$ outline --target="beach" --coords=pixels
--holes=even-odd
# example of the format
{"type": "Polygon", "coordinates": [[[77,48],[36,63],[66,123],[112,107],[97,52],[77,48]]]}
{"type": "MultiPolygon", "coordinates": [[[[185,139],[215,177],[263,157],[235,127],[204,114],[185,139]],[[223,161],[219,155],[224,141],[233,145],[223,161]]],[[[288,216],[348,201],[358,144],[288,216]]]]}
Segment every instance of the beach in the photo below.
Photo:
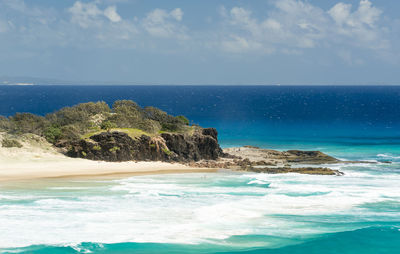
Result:
{"type": "Polygon", "coordinates": [[[134,162],[136,161],[122,162],[114,162],[94,161],[83,159],[66,157],[48,144],[42,143],[40,147],[37,143],[25,142],[23,148],[8,148],[0,147],[0,181],[21,180],[44,178],[71,177],[93,177],[100,176],[121,175],[122,176],[152,174],[179,173],[214,172],[218,169],[204,168],[194,168],[178,163],[148,161],[134,162]]]}

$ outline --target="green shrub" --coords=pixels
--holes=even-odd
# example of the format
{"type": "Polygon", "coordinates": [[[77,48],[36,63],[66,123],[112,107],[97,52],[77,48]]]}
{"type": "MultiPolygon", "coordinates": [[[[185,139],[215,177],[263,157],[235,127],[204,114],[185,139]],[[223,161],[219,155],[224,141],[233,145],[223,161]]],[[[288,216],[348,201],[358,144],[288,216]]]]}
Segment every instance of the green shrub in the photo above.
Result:
{"type": "Polygon", "coordinates": [[[44,117],[35,115],[30,113],[18,113],[11,117],[10,116],[11,126],[12,132],[19,134],[27,133],[31,133],[39,135],[43,135],[44,130],[48,125],[49,127],[49,122],[44,117]]]}
{"type": "Polygon", "coordinates": [[[189,121],[185,116],[181,115],[174,117],[180,122],[185,125],[189,125],[190,122],[189,121]]]}
{"type": "Polygon", "coordinates": [[[55,113],[49,114],[46,117],[49,121],[60,126],[63,126],[73,124],[82,128],[88,128],[92,126],[91,117],[92,117],[98,114],[107,114],[111,111],[108,105],[104,102],[90,102],[86,103],[82,103],[71,107],[65,107],[55,113]]]}
{"type": "Polygon", "coordinates": [[[117,125],[117,127],[124,128],[139,128],[139,123],[144,120],[144,116],[142,108],[135,103],[135,102],[128,100],[123,100],[119,101],[116,101],[113,105],[112,109],[113,109],[114,114],[111,115],[109,119],[111,121],[117,125]]]}
{"type": "Polygon", "coordinates": [[[174,123],[162,123],[161,126],[162,124],[162,129],[161,129],[162,131],[173,132],[178,131],[180,126],[178,124],[174,123]]]}
{"type": "Polygon", "coordinates": [[[108,120],[107,121],[103,121],[101,125],[101,129],[106,130],[107,132],[111,132],[109,131],[113,128],[116,128],[117,127],[116,124],[108,120]]]}
{"type": "Polygon", "coordinates": [[[189,121],[186,117],[182,116],[178,116],[176,117],[169,115],[165,112],[157,108],[153,107],[146,107],[145,110],[146,117],[154,121],[158,122],[161,126],[161,131],[167,131],[174,132],[183,129],[184,126],[189,125],[189,121]]]}
{"type": "Polygon", "coordinates": [[[8,139],[6,138],[2,140],[2,147],[9,148],[15,147],[19,148],[23,147],[21,143],[18,141],[14,139],[8,139]]]}
{"type": "Polygon", "coordinates": [[[60,137],[60,139],[65,140],[75,140],[80,139],[80,137],[83,133],[79,128],[74,125],[69,125],[61,127],[61,131],[62,133],[60,137]]]}
{"type": "Polygon", "coordinates": [[[149,106],[151,107],[147,107],[144,109],[146,117],[149,119],[151,119],[160,122],[167,122],[169,118],[169,115],[165,112],[160,109],[153,107],[149,106]]]}
{"type": "Polygon", "coordinates": [[[55,143],[60,139],[62,135],[62,131],[61,128],[53,126],[49,126],[44,132],[44,135],[47,141],[54,144],[55,143]]]}
{"type": "Polygon", "coordinates": [[[0,131],[4,131],[15,134],[32,133],[44,137],[50,142],[54,144],[60,141],[67,141],[78,140],[84,135],[90,132],[97,132],[100,128],[109,131],[114,128],[125,128],[138,129],[147,133],[155,134],[161,131],[172,132],[185,130],[185,126],[189,125],[189,120],[183,116],[174,117],[159,109],[154,107],[147,107],[144,109],[134,102],[129,100],[121,100],[114,103],[112,109],[104,102],[92,102],[79,104],[71,107],[65,107],[58,111],[47,115],[44,117],[35,115],[28,113],[19,113],[7,119],[7,118],[0,116],[0,131]]]}
{"type": "Polygon", "coordinates": [[[4,117],[5,116],[0,116],[0,131],[9,131],[11,126],[11,124],[8,118],[4,117]]]}
{"type": "Polygon", "coordinates": [[[165,148],[164,150],[163,148],[163,152],[167,155],[168,155],[168,156],[172,154],[172,153],[169,149],[165,148]]]}
{"type": "Polygon", "coordinates": [[[109,149],[110,152],[115,152],[120,150],[120,147],[115,146],[109,149]]]}
{"type": "Polygon", "coordinates": [[[102,148],[98,145],[94,145],[96,146],[93,146],[93,150],[98,151],[102,150],[100,149],[102,148]]]}
{"type": "Polygon", "coordinates": [[[151,133],[158,133],[161,129],[162,128],[159,122],[149,119],[144,119],[138,123],[137,128],[146,132],[151,133]]]}

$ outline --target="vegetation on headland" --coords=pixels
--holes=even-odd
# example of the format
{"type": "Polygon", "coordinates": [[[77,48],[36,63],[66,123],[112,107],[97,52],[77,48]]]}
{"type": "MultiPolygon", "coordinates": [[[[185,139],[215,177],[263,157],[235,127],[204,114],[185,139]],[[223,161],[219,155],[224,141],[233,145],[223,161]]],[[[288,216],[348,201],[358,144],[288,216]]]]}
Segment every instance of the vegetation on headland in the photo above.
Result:
{"type": "Polygon", "coordinates": [[[197,126],[189,126],[189,120],[183,116],[173,116],[155,107],[142,108],[132,101],[123,100],[114,102],[111,108],[104,102],[91,102],[65,108],[45,116],[40,116],[29,113],[19,113],[8,118],[0,117],[0,131],[8,134],[0,133],[1,146],[7,148],[17,147],[21,148],[26,142],[25,137],[31,136],[43,141],[49,145],[48,142],[60,148],[59,151],[70,157],[109,161],[141,161],[146,160],[188,163],[192,166],[236,169],[254,172],[273,173],[294,173],[328,175],[343,175],[338,171],[323,167],[290,167],[296,164],[315,164],[338,163],[337,159],[317,151],[307,151],[291,150],[282,152],[254,147],[229,148],[223,151],[218,144],[217,130],[210,128],[203,129],[197,126]]]}
{"type": "Polygon", "coordinates": [[[117,131],[124,132],[133,138],[143,135],[153,136],[163,132],[190,132],[189,120],[183,116],[173,116],[155,107],[148,107],[142,108],[136,103],[130,100],[120,100],[114,102],[111,108],[104,102],[91,102],[79,104],[71,107],[66,107],[45,116],[41,116],[28,113],[19,113],[7,118],[0,115],[0,131],[18,135],[28,133],[34,134],[45,137],[50,143],[55,144],[62,141],[68,141],[88,138],[93,135],[106,131],[117,131]]]}
{"type": "Polygon", "coordinates": [[[19,141],[14,139],[4,138],[2,141],[2,147],[9,148],[15,147],[20,148],[22,147],[22,145],[19,141]]]}

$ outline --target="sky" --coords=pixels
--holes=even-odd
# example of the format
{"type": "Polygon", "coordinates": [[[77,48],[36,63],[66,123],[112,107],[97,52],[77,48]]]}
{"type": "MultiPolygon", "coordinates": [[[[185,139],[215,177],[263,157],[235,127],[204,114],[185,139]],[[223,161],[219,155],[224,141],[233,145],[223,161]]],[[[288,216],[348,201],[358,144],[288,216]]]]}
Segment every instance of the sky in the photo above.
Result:
{"type": "Polygon", "coordinates": [[[5,0],[0,0],[0,77],[32,77],[77,82],[132,84],[266,85],[276,84],[289,85],[359,85],[383,84],[400,85],[400,1],[395,0],[218,0],[5,0]]]}

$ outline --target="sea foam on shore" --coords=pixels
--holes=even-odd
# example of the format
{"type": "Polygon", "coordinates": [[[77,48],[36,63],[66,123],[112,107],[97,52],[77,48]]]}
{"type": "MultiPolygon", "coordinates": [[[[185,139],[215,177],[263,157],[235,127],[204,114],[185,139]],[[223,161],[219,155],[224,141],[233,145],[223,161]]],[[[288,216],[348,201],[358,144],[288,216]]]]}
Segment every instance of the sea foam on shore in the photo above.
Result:
{"type": "Polygon", "coordinates": [[[399,226],[400,204],[399,173],[383,174],[365,165],[361,168],[349,165],[341,168],[347,173],[344,177],[328,176],[314,176],[294,174],[270,175],[265,174],[221,172],[217,174],[204,173],[140,176],[111,180],[75,180],[59,179],[24,182],[11,184],[1,184],[0,217],[0,248],[24,247],[32,245],[77,246],[83,242],[108,244],[125,242],[148,243],[191,244],[195,246],[206,244],[226,245],[242,248],[247,246],[268,248],[309,241],[328,233],[348,231],[388,224],[399,226]],[[229,242],[230,237],[239,236],[264,236],[255,243],[251,238],[235,243],[229,242]]]}

